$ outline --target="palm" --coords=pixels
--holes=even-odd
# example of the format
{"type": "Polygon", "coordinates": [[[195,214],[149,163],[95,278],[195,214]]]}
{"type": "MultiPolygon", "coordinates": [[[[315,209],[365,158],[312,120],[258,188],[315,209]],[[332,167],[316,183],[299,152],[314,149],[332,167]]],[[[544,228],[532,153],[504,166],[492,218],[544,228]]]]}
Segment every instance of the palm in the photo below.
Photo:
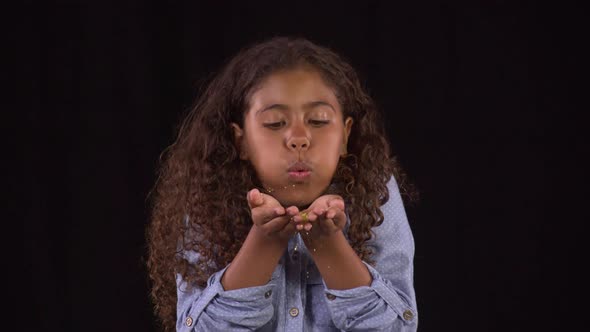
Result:
{"type": "Polygon", "coordinates": [[[304,238],[316,239],[327,236],[330,236],[337,232],[342,230],[346,222],[346,216],[344,212],[344,203],[341,197],[337,195],[324,195],[319,197],[305,210],[295,217],[295,221],[299,222],[301,226],[297,226],[299,230],[305,230],[304,238]],[[308,223],[304,220],[305,214],[307,218],[308,223]]]}

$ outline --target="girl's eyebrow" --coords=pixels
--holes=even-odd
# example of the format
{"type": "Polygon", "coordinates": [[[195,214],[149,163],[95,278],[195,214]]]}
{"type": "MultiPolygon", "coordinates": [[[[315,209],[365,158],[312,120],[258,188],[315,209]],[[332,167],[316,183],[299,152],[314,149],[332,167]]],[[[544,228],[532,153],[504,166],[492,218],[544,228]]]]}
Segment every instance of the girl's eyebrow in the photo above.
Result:
{"type": "MultiPolygon", "coordinates": [[[[330,104],[326,102],[322,101],[314,101],[303,104],[303,109],[308,109],[317,107],[322,106],[327,106],[333,110],[335,112],[336,112],[333,106],[330,104]]],[[[257,115],[268,110],[275,109],[279,110],[288,111],[289,110],[289,106],[282,104],[273,104],[271,105],[263,108],[257,111],[256,114],[257,115]]]]}

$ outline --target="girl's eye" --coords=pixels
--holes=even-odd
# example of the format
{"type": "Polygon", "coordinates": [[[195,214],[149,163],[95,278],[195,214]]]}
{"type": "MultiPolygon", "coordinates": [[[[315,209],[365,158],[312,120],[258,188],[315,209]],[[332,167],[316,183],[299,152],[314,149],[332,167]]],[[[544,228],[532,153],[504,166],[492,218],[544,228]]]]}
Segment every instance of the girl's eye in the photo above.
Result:
{"type": "Polygon", "coordinates": [[[279,122],[271,123],[264,123],[263,126],[272,129],[279,129],[282,125],[285,122],[283,121],[279,122]]]}
{"type": "Polygon", "coordinates": [[[310,120],[310,123],[315,126],[321,126],[325,125],[329,123],[329,121],[323,120],[310,120]]]}

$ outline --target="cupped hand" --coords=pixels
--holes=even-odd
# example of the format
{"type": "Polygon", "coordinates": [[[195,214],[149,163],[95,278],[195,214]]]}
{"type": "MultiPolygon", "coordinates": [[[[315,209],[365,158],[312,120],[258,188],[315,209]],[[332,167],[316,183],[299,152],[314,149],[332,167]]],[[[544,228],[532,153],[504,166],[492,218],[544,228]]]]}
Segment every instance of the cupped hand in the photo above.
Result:
{"type": "Polygon", "coordinates": [[[247,199],[248,205],[251,211],[251,215],[254,226],[258,228],[264,235],[284,241],[287,240],[297,232],[296,225],[291,219],[299,213],[299,209],[294,206],[289,207],[285,209],[274,197],[267,194],[262,193],[257,189],[252,189],[247,194],[247,199]]]}
{"type": "Polygon", "coordinates": [[[343,230],[346,223],[345,204],[341,196],[337,195],[324,195],[319,197],[306,209],[293,218],[296,225],[295,228],[299,231],[305,230],[306,237],[311,238],[317,238],[329,236],[343,230]],[[303,214],[307,213],[307,222],[305,222],[303,214]]]}

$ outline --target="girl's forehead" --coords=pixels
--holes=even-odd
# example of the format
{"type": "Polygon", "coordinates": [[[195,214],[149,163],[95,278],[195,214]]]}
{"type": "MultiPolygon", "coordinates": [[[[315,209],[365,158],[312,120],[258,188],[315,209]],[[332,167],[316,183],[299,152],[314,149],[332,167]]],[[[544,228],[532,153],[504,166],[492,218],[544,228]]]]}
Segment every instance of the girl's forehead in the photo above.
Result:
{"type": "Polygon", "coordinates": [[[318,69],[312,67],[306,66],[304,67],[299,67],[288,69],[277,70],[264,77],[261,81],[260,87],[284,86],[290,84],[310,84],[327,87],[327,85],[318,69]]]}
{"type": "Polygon", "coordinates": [[[338,106],[338,101],[332,88],[326,84],[320,73],[316,70],[305,68],[295,68],[297,69],[283,70],[271,74],[262,80],[261,84],[251,93],[250,102],[250,106],[254,106],[254,104],[277,103],[291,100],[294,101],[301,99],[306,103],[314,101],[324,101],[336,107],[338,106]]]}

